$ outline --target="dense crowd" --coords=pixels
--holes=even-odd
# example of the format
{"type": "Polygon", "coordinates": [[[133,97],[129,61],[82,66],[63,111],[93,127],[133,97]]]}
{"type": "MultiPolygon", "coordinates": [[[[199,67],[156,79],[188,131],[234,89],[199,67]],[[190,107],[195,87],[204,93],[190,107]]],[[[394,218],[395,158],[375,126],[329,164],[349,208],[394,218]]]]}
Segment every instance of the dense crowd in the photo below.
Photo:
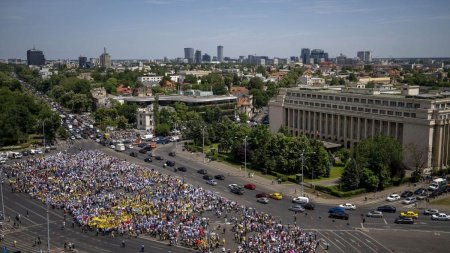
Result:
{"type": "Polygon", "coordinates": [[[132,130],[115,130],[117,131],[113,131],[109,132],[110,137],[112,140],[121,141],[128,140],[133,141],[139,138],[140,137],[140,133],[136,131],[132,130]]]}
{"type": "Polygon", "coordinates": [[[25,192],[55,208],[60,208],[73,217],[73,223],[78,225],[83,231],[91,230],[101,234],[138,236],[144,234],[168,241],[173,245],[181,245],[206,251],[208,247],[225,249],[223,245],[226,241],[212,228],[205,212],[215,213],[214,218],[228,220],[231,224],[237,246],[237,252],[313,252],[317,243],[315,236],[295,226],[290,228],[274,220],[271,215],[265,214],[218,196],[211,191],[185,183],[181,180],[107,155],[97,151],[83,151],[76,154],[61,153],[44,157],[34,157],[15,163],[6,170],[13,191],[25,192]]]}

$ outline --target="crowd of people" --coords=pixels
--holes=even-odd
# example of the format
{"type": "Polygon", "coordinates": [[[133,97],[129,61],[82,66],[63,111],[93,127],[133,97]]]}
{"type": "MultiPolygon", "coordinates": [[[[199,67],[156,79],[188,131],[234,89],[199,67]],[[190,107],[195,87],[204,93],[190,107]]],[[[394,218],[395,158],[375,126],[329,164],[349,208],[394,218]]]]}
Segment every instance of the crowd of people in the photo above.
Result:
{"type": "Polygon", "coordinates": [[[98,151],[82,151],[76,154],[60,153],[43,157],[33,157],[15,163],[6,170],[13,191],[24,192],[55,208],[60,208],[73,217],[73,227],[75,223],[84,231],[92,230],[96,232],[113,236],[138,236],[142,234],[152,236],[160,240],[169,241],[171,245],[180,245],[206,251],[210,248],[220,248],[225,251],[225,238],[221,238],[225,232],[217,233],[210,223],[210,216],[214,219],[224,219],[231,224],[237,246],[236,252],[314,252],[317,242],[315,236],[296,226],[289,227],[274,220],[271,215],[262,213],[219,196],[211,191],[185,183],[181,179],[169,176],[152,169],[147,169],[135,164],[110,156],[98,151]],[[203,215],[208,211],[209,215],[203,215]]]}

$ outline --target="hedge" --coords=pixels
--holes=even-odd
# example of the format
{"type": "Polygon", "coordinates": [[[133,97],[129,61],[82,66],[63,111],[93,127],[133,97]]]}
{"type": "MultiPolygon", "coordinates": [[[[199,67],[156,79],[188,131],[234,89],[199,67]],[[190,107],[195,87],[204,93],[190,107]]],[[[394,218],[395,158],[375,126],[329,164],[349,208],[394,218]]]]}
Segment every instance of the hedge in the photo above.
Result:
{"type": "Polygon", "coordinates": [[[335,187],[337,186],[328,186],[316,185],[315,188],[317,190],[334,196],[339,197],[348,197],[361,194],[366,192],[366,190],[364,189],[358,189],[350,191],[340,191],[335,187]]]}

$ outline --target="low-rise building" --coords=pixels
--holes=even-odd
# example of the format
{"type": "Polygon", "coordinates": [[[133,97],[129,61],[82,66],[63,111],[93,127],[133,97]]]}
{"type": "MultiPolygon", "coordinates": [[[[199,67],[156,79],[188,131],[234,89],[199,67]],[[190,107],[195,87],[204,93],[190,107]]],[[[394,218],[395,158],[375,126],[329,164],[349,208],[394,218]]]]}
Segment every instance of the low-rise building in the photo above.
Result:
{"type": "Polygon", "coordinates": [[[94,101],[94,106],[96,109],[101,108],[107,108],[111,106],[110,101],[107,95],[106,89],[103,87],[98,87],[100,88],[95,88],[91,90],[91,94],[94,101]]]}
{"type": "Polygon", "coordinates": [[[151,132],[155,131],[154,130],[154,116],[153,105],[149,105],[149,106],[142,108],[138,108],[136,113],[137,129],[140,130],[145,130],[151,132]]]}

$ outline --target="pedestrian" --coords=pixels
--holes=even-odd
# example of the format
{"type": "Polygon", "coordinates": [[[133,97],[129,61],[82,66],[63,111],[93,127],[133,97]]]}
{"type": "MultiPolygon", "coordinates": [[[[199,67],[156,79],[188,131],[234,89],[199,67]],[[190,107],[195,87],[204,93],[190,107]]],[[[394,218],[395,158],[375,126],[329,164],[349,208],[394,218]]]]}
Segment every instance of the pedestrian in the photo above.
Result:
{"type": "Polygon", "coordinates": [[[122,240],[121,244],[122,248],[125,248],[125,240],[122,240]]]}
{"type": "Polygon", "coordinates": [[[141,245],[141,252],[144,252],[144,245],[141,245]]]}

